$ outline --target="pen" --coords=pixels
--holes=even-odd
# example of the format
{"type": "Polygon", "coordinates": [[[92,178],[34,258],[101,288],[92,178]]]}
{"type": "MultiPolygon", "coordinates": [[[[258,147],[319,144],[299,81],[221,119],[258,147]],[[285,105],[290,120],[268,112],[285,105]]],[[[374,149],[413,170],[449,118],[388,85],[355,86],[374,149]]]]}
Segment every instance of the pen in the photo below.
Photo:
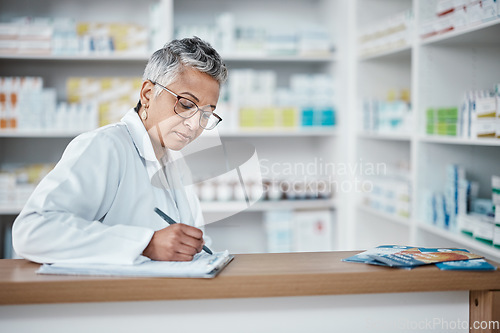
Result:
{"type": "MultiPolygon", "coordinates": [[[[155,207],[154,210],[157,214],[165,220],[168,224],[172,225],[178,223],[175,221],[169,216],[159,209],[160,208],[155,207]]],[[[209,254],[212,255],[213,253],[207,246],[203,245],[203,250],[209,254]]]]}

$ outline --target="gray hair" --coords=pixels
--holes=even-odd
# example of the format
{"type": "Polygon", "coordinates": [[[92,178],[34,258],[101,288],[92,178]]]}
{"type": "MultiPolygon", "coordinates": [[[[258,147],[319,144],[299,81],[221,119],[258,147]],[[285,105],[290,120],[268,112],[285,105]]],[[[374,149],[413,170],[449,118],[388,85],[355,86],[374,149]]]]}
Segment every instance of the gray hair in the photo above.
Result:
{"type": "MultiPolygon", "coordinates": [[[[210,44],[195,36],[191,38],[186,38],[178,40],[173,40],[165,45],[162,49],[157,50],[150,58],[143,74],[143,81],[150,80],[161,84],[167,86],[176,80],[186,67],[194,68],[203,73],[207,74],[214,79],[221,85],[227,80],[228,73],[227,69],[220,56],[217,52],[210,44]]],[[[155,96],[160,93],[161,89],[157,86],[155,96]]]]}

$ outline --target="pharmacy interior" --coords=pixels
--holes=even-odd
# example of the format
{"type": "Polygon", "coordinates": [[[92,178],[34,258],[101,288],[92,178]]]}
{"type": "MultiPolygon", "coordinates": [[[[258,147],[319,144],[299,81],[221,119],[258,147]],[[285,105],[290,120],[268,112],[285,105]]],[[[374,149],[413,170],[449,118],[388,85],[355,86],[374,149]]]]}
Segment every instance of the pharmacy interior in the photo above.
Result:
{"type": "Polygon", "coordinates": [[[51,170],[70,141],[79,134],[117,121],[137,102],[142,72],[150,54],[171,39],[196,35],[210,42],[221,54],[229,70],[229,80],[222,88],[217,108],[224,121],[206,138],[253,145],[260,168],[259,177],[236,178],[225,175],[196,181],[196,188],[207,223],[205,231],[211,238],[214,249],[240,253],[358,250],[389,244],[464,248],[493,260],[500,261],[500,49],[500,1],[488,0],[431,1],[427,0],[301,0],[283,1],[177,0],[121,1],[119,7],[113,0],[87,1],[85,7],[77,0],[0,1],[0,257],[16,258],[11,235],[12,223],[41,178],[51,170]]]}

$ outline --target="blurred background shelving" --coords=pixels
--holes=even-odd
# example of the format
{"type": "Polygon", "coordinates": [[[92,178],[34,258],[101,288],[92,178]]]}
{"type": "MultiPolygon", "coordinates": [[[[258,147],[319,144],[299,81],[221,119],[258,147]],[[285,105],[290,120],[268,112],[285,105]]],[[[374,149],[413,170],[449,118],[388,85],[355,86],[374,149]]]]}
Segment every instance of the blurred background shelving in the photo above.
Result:
{"type": "MultiPolygon", "coordinates": [[[[458,208],[458,199],[450,201],[445,194],[459,189],[458,182],[478,186],[477,197],[468,199],[470,204],[461,215],[472,213],[475,199],[492,199],[492,176],[500,176],[500,129],[491,137],[481,137],[491,126],[476,122],[474,116],[465,116],[467,101],[483,98],[499,84],[500,25],[498,1],[465,1],[456,6],[450,1],[414,0],[300,0],[284,1],[175,0],[147,1],[140,4],[127,0],[117,7],[115,2],[90,0],[84,7],[79,1],[45,0],[34,3],[24,0],[13,2],[0,0],[0,22],[7,22],[15,17],[73,18],[73,23],[82,22],[129,24],[139,31],[148,31],[147,44],[129,51],[55,54],[16,53],[2,46],[0,54],[1,76],[43,77],[43,87],[53,90],[59,103],[71,101],[69,78],[118,78],[133,89],[134,79],[141,76],[149,54],[166,40],[196,34],[212,42],[221,53],[231,73],[229,82],[222,90],[218,107],[224,120],[216,133],[205,133],[225,140],[250,142],[256,147],[264,180],[284,184],[301,179],[336,186],[328,198],[317,197],[284,199],[286,193],[264,198],[250,208],[237,201],[203,200],[202,205],[205,216],[214,221],[205,228],[216,246],[237,253],[247,252],[363,249],[383,244],[463,247],[500,261],[500,250],[464,233],[457,213],[437,211],[430,203],[441,200],[458,208]],[[296,240],[300,231],[310,230],[309,239],[296,240]],[[291,166],[302,166],[302,170],[289,172],[291,166]],[[449,181],[450,174],[456,176],[457,182],[449,181]],[[306,96],[317,93],[311,102],[306,96]],[[313,172],[303,172],[309,166],[313,172]]],[[[0,166],[49,165],[56,162],[71,139],[86,129],[24,129],[0,131],[0,166]]],[[[19,202],[0,209],[0,222],[5,233],[23,204],[19,202]]],[[[499,122],[498,114],[485,121],[499,122]]],[[[91,31],[93,26],[82,25],[91,31]]]]}
{"type": "MultiPolygon", "coordinates": [[[[0,55],[0,69],[3,77],[40,77],[43,81],[43,88],[54,91],[58,108],[62,103],[84,102],[88,95],[72,97],[71,84],[89,90],[84,84],[94,84],[102,88],[114,80],[123,79],[126,85],[138,87],[131,79],[140,78],[150,53],[171,39],[197,35],[211,42],[221,54],[231,73],[241,72],[242,81],[250,76],[256,85],[262,85],[263,89],[251,96],[242,96],[236,101],[237,91],[231,91],[231,80],[222,88],[218,109],[224,120],[217,134],[222,141],[226,140],[251,142],[256,148],[259,158],[274,172],[261,175],[276,182],[292,181],[304,175],[284,174],[281,170],[288,165],[314,163],[318,159],[325,162],[334,160],[338,136],[337,125],[341,101],[337,101],[337,91],[328,90],[328,99],[321,104],[329,108],[320,116],[309,113],[307,123],[301,112],[309,101],[298,100],[290,90],[307,85],[307,79],[321,79],[329,85],[339,77],[336,26],[341,23],[331,19],[331,12],[337,12],[338,1],[316,1],[312,4],[303,0],[292,0],[278,16],[264,8],[281,8],[282,1],[256,1],[260,4],[238,1],[163,0],[142,2],[122,1],[117,9],[114,1],[91,1],[85,5],[77,1],[43,0],[34,4],[28,1],[13,2],[0,0],[0,23],[17,21],[21,27],[20,34],[30,35],[30,29],[38,25],[39,31],[51,30],[52,49],[43,49],[47,45],[42,42],[37,45],[42,49],[25,51],[25,44],[20,43],[18,49],[8,50],[13,45],[4,41],[0,55]],[[102,39],[112,35],[116,24],[140,34],[146,30],[146,46],[143,40],[135,41],[135,45],[119,45],[117,36],[113,35],[113,50],[103,46],[102,39]],[[80,37],[80,45],[76,48],[54,49],[62,32],[68,34],[68,24],[80,37]],[[260,122],[240,124],[239,114],[242,107],[250,108],[246,117],[258,119],[266,116],[266,123],[260,122]],[[277,123],[280,108],[289,107],[287,125],[277,123]],[[278,93],[290,98],[286,105],[279,104],[274,95],[278,93]],[[93,38],[94,51],[84,46],[88,38],[93,38]],[[249,104],[248,99],[266,100],[268,104],[249,104]],[[264,106],[268,108],[266,115],[262,115],[264,106]],[[107,7],[112,15],[103,14],[107,7]],[[71,83],[73,77],[80,81],[71,83]],[[89,83],[86,78],[96,79],[89,83]]],[[[304,210],[311,211],[311,220],[316,212],[327,213],[327,223],[335,225],[335,206],[331,192],[328,198],[285,200],[263,200],[248,208],[240,202],[202,201],[203,213],[211,220],[221,220],[206,226],[206,233],[212,237],[217,247],[235,252],[267,252],[272,244],[268,244],[265,219],[269,212],[278,211],[292,212],[304,210]]],[[[0,129],[0,164],[7,173],[17,175],[17,181],[27,173],[25,168],[40,165],[49,166],[58,160],[69,141],[80,133],[92,128],[23,128],[23,122],[18,129],[0,129]]],[[[0,209],[4,237],[9,237],[8,229],[34,184],[21,188],[14,201],[0,209]]],[[[126,106],[100,101],[96,112],[99,118],[98,125],[118,120],[120,115],[102,116],[103,108],[122,107],[120,113],[127,112],[126,106]]],[[[333,250],[337,233],[331,227],[320,237],[331,239],[322,250],[333,250]]],[[[103,92],[119,91],[118,84],[103,92]]],[[[290,250],[301,250],[294,248],[290,237],[287,241],[290,250]]],[[[12,27],[1,25],[7,35],[12,27]]],[[[135,106],[131,97],[127,107],[135,106]]],[[[128,93],[135,96],[136,92],[131,88],[128,93]]],[[[307,86],[303,94],[311,94],[307,86]]]]}
{"type": "MultiPolygon", "coordinates": [[[[356,92],[360,117],[356,122],[363,130],[358,130],[356,150],[358,160],[383,162],[393,166],[395,159],[408,166],[409,201],[410,207],[408,219],[388,214],[383,210],[389,205],[382,199],[381,209],[374,209],[364,197],[373,195],[373,191],[367,195],[362,193],[350,239],[354,248],[365,248],[379,244],[382,239],[392,244],[408,243],[423,246],[447,246],[464,247],[496,260],[500,259],[500,251],[491,242],[478,240],[480,229],[476,226],[477,235],[466,235],[463,229],[475,229],[456,221],[470,220],[473,212],[475,199],[492,207],[493,183],[492,177],[500,175],[498,138],[481,137],[483,131],[499,120],[495,116],[485,119],[490,124],[473,124],[479,117],[467,114],[468,96],[492,97],[500,77],[497,54],[500,49],[498,12],[497,3],[484,1],[471,1],[460,3],[421,0],[405,1],[368,1],[358,0],[356,4],[358,23],[359,46],[356,64],[357,77],[356,92]],[[389,89],[409,89],[409,125],[403,131],[380,129],[385,113],[390,113],[394,125],[396,112],[386,105],[394,101],[394,93],[383,95],[389,89]],[[473,183],[480,189],[475,197],[457,198],[466,191],[460,186],[473,183]],[[371,53],[366,53],[367,35],[380,40],[372,43],[371,53]],[[404,26],[409,28],[405,36],[402,32],[404,26]],[[408,24],[401,24],[402,17],[407,19],[408,24]],[[377,232],[376,240],[368,237],[377,232]],[[439,203],[444,203],[445,209],[439,209],[439,203]],[[399,220],[398,227],[391,226],[399,220]]],[[[486,215],[477,215],[488,221],[483,225],[492,237],[496,223],[486,215]]],[[[385,190],[386,196],[392,197],[394,190],[385,190]]],[[[401,174],[395,174],[391,178],[401,179],[401,174]]]]}

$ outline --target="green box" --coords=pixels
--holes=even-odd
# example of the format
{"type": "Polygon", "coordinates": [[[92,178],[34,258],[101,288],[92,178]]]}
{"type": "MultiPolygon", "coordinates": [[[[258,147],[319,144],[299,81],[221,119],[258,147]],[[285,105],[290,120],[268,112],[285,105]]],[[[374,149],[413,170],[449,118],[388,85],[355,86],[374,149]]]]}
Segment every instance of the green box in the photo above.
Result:
{"type": "Polygon", "coordinates": [[[252,127],[256,127],[258,122],[258,113],[256,108],[250,107],[242,107],[240,110],[240,117],[239,121],[240,127],[246,127],[244,128],[252,127]]]}
{"type": "Polygon", "coordinates": [[[427,124],[434,124],[436,116],[436,112],[435,109],[430,108],[426,110],[426,118],[427,124]]]}
{"type": "Polygon", "coordinates": [[[429,134],[436,134],[435,132],[436,128],[434,123],[428,123],[426,127],[426,133],[429,134]]]}
{"type": "Polygon", "coordinates": [[[275,127],[276,125],[276,118],[277,110],[271,107],[267,107],[260,110],[259,125],[262,127],[268,128],[271,127],[275,127]]]}
{"type": "Polygon", "coordinates": [[[298,126],[298,118],[297,109],[292,107],[286,107],[281,110],[281,124],[283,127],[290,128],[294,128],[298,126]]]}

